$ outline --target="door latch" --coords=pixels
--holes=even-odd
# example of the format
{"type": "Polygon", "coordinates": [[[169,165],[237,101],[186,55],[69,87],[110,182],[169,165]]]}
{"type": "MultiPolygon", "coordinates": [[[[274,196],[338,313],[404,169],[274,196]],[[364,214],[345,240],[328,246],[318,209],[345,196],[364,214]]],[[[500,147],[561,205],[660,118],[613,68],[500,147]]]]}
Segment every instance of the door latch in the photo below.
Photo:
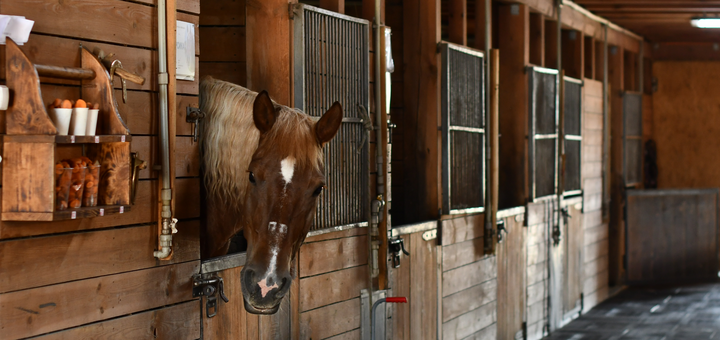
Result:
{"type": "Polygon", "coordinates": [[[139,175],[140,170],[143,170],[147,168],[147,162],[143,160],[139,159],[139,153],[133,152],[131,155],[131,168],[132,166],[131,173],[131,204],[135,204],[135,199],[138,185],[139,175]]]}
{"type": "Polygon", "coordinates": [[[507,234],[507,230],[505,227],[505,221],[502,219],[498,219],[496,223],[497,227],[497,242],[500,243],[503,241],[505,233],[506,234],[507,234]]]}
{"type": "Polygon", "coordinates": [[[206,274],[202,275],[198,274],[193,277],[193,285],[192,296],[195,297],[206,296],[206,312],[207,318],[213,318],[217,313],[218,307],[216,294],[218,294],[223,301],[227,303],[229,301],[224,292],[224,284],[223,279],[214,274],[206,274]]]}
{"type": "Polygon", "coordinates": [[[388,240],[388,247],[392,257],[392,262],[393,268],[398,268],[400,265],[400,252],[404,253],[406,256],[410,256],[410,253],[405,250],[404,245],[404,240],[400,237],[393,239],[388,240]]]}
{"type": "Polygon", "coordinates": [[[186,122],[193,124],[193,141],[196,143],[199,135],[199,125],[201,121],[205,118],[206,114],[196,107],[188,106],[186,109],[186,122]]]}

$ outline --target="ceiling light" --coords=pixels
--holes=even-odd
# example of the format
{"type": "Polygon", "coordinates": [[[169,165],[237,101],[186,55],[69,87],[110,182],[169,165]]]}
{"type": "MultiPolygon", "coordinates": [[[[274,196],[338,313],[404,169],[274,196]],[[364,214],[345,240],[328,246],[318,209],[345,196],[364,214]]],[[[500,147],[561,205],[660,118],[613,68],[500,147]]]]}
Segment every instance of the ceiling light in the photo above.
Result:
{"type": "Polygon", "coordinates": [[[693,27],[702,28],[720,28],[720,18],[694,18],[690,20],[693,27]]]}

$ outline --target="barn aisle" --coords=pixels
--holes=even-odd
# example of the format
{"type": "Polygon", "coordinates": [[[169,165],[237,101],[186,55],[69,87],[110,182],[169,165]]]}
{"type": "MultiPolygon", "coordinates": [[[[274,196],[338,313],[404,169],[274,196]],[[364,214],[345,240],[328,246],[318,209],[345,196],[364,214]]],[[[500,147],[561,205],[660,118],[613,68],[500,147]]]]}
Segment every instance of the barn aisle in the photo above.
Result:
{"type": "Polygon", "coordinates": [[[685,340],[716,339],[720,338],[720,284],[704,284],[700,285],[655,289],[629,289],[604,302],[546,338],[550,340],[611,340],[632,339],[655,340],[685,340]]]}

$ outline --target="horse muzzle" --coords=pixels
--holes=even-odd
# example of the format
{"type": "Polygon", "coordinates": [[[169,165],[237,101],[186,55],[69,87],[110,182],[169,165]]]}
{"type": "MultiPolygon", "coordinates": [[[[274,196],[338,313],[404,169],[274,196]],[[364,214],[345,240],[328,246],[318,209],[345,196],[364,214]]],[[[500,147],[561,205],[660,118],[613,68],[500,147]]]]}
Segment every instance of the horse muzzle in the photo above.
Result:
{"type": "Polygon", "coordinates": [[[282,300],[289,290],[292,278],[289,274],[281,275],[270,273],[258,278],[257,272],[248,266],[246,266],[241,273],[241,286],[243,295],[244,305],[247,312],[255,314],[273,314],[277,312],[282,300]]]}

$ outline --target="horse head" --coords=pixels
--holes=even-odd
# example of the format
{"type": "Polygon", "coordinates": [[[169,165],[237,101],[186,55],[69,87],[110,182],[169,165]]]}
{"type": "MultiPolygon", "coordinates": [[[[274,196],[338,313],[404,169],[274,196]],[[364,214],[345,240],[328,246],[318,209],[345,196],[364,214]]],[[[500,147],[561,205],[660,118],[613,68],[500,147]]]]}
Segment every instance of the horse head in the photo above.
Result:
{"type": "Polygon", "coordinates": [[[245,237],[248,242],[247,261],[241,273],[241,284],[245,307],[248,312],[258,314],[273,314],[278,310],[281,300],[289,291],[292,279],[291,264],[312,225],[318,197],[322,192],[325,186],[322,146],[335,136],[342,122],[342,107],[336,102],[317,122],[301,112],[274,104],[264,90],[255,98],[252,110],[254,124],[260,132],[258,144],[247,169],[247,178],[249,182],[239,216],[245,237]],[[296,111],[289,114],[281,110],[296,111]]]}

